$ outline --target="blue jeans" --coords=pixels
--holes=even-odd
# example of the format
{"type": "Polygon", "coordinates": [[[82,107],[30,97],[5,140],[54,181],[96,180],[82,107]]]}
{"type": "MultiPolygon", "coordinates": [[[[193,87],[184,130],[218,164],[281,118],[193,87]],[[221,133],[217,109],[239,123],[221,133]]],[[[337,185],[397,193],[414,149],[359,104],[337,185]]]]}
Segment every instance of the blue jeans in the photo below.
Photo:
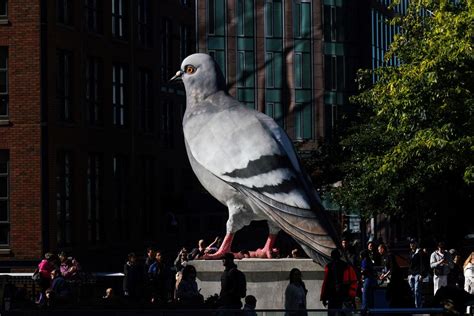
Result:
{"type": "Polygon", "coordinates": [[[374,307],[374,295],[376,282],[375,279],[370,278],[366,278],[363,280],[362,295],[362,304],[361,309],[363,310],[374,307]]]}
{"type": "Polygon", "coordinates": [[[421,308],[422,306],[422,295],[421,290],[422,282],[422,278],[420,274],[415,274],[417,275],[409,275],[408,278],[408,282],[415,299],[415,304],[416,308],[421,308]]]}

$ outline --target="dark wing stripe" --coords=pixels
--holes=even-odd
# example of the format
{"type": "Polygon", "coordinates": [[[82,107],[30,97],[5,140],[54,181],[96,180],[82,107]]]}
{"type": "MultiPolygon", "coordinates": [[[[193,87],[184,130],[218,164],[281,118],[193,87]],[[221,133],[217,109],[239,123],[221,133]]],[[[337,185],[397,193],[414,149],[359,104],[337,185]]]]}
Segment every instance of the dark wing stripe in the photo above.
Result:
{"type": "Polygon", "coordinates": [[[277,185],[266,185],[262,187],[253,187],[251,188],[261,193],[275,194],[282,193],[288,193],[292,191],[297,187],[298,183],[294,177],[289,178],[291,179],[286,179],[281,183],[277,185]]]}
{"type": "Polygon", "coordinates": [[[249,178],[258,175],[267,173],[274,170],[286,168],[293,169],[292,165],[287,156],[273,154],[275,155],[264,155],[255,160],[250,161],[245,168],[237,169],[222,175],[235,178],[249,178]]]}

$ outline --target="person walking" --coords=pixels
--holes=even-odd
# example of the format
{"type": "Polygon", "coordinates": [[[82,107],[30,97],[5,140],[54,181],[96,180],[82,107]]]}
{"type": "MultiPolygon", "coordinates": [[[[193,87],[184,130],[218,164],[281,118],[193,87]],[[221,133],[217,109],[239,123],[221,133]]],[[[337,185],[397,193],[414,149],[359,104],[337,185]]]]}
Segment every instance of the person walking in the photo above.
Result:
{"type": "Polygon", "coordinates": [[[438,249],[431,254],[430,259],[430,266],[433,270],[434,275],[433,280],[434,286],[434,290],[433,295],[436,295],[436,292],[442,287],[448,285],[448,275],[450,271],[454,266],[450,253],[446,250],[444,242],[438,242],[438,249]]]}
{"type": "Polygon", "coordinates": [[[412,292],[414,299],[415,307],[420,309],[423,305],[422,286],[422,280],[428,275],[429,271],[429,259],[427,253],[422,249],[418,247],[416,240],[412,239],[410,241],[410,255],[409,260],[408,279],[408,283],[412,292]]]}
{"type": "MultiPolygon", "coordinates": [[[[352,301],[355,297],[357,290],[357,277],[354,270],[351,265],[341,260],[341,255],[338,249],[334,249],[331,253],[331,261],[325,266],[325,270],[320,299],[325,307],[326,305],[329,310],[334,309],[342,309],[344,303],[353,306],[352,301]]],[[[328,315],[336,315],[336,313],[329,311],[328,315]]]]}
{"type": "Polygon", "coordinates": [[[465,262],[463,266],[464,276],[465,280],[464,285],[464,290],[470,294],[474,295],[474,252],[472,252],[468,257],[465,262]]]}
{"type": "Polygon", "coordinates": [[[307,316],[306,306],[306,296],[308,292],[302,279],[302,275],[300,269],[294,268],[290,271],[290,275],[289,277],[290,281],[285,291],[285,310],[286,308],[285,316],[307,316]]]}
{"type": "Polygon", "coordinates": [[[219,297],[218,302],[220,309],[234,309],[239,310],[242,308],[242,304],[241,299],[246,296],[246,281],[245,274],[239,270],[234,262],[234,255],[231,253],[225,253],[223,259],[223,266],[225,267],[224,271],[221,276],[221,289],[219,297]]]}
{"type": "Polygon", "coordinates": [[[362,304],[361,309],[366,310],[374,306],[374,294],[376,285],[376,281],[374,267],[368,250],[361,251],[361,273],[363,282],[362,291],[362,304]]]}

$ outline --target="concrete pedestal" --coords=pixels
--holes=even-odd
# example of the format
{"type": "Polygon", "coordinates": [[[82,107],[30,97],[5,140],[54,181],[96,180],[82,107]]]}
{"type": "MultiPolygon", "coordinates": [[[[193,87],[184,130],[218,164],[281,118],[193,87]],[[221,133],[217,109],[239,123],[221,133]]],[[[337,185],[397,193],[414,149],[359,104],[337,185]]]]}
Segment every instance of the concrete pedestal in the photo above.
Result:
{"type": "MultiPolygon", "coordinates": [[[[319,300],[321,287],[324,275],[324,269],[310,259],[243,259],[241,260],[235,260],[239,270],[245,273],[247,284],[247,295],[254,295],[257,299],[257,309],[284,309],[285,292],[286,288],[289,283],[289,273],[292,268],[298,268],[302,273],[302,277],[308,291],[307,298],[307,309],[319,309],[324,308],[319,300]]],[[[211,295],[220,293],[220,278],[224,268],[221,260],[197,260],[189,263],[196,267],[197,273],[197,282],[202,294],[205,299],[211,295]]]]}

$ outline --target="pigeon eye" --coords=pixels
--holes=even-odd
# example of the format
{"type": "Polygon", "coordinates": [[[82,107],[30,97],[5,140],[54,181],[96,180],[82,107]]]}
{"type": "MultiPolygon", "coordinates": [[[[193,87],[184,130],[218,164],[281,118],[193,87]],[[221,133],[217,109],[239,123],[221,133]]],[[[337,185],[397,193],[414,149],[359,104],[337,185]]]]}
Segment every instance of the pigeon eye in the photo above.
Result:
{"type": "Polygon", "coordinates": [[[188,74],[193,74],[196,70],[196,68],[190,65],[189,65],[185,67],[185,72],[188,74]]]}

